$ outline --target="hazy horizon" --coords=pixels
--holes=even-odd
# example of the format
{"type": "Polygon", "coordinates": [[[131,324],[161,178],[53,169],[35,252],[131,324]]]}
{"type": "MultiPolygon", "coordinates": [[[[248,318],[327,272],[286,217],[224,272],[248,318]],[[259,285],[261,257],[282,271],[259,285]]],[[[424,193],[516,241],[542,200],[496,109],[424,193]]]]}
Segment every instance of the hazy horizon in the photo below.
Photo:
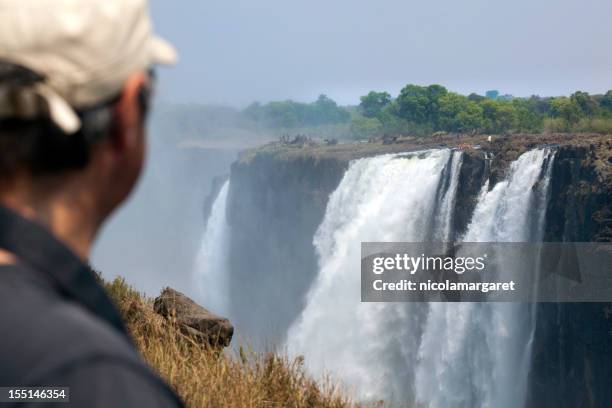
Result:
{"type": "Polygon", "coordinates": [[[152,13],[157,30],[178,47],[181,59],[179,66],[161,69],[159,100],[172,103],[197,103],[243,107],[254,101],[287,100],[312,101],[322,92],[343,105],[357,105],[360,96],[371,90],[383,90],[395,95],[408,83],[424,85],[436,83],[463,94],[494,89],[517,96],[558,96],[581,90],[593,93],[602,93],[611,88],[612,54],[608,52],[608,43],[612,36],[612,26],[607,21],[612,12],[612,1],[592,0],[587,3],[575,0],[544,0],[536,3],[524,0],[507,3],[473,0],[458,2],[443,0],[425,3],[395,0],[382,0],[378,2],[338,0],[333,3],[317,0],[306,3],[290,3],[279,0],[206,2],[186,0],[178,4],[152,0],[152,13]]]}

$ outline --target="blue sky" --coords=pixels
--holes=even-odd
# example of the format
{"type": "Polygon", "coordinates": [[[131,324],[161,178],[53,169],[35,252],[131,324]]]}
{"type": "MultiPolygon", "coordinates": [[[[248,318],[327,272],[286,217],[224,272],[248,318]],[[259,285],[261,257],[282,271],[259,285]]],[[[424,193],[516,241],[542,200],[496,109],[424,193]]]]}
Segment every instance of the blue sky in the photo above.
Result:
{"type": "Polygon", "coordinates": [[[461,93],[479,92],[494,89],[520,96],[567,94],[577,89],[600,93],[612,88],[612,0],[431,0],[425,1],[401,0],[215,0],[182,0],[178,1],[152,0],[152,14],[158,32],[173,42],[180,51],[181,61],[177,67],[161,69],[160,100],[172,102],[218,103],[243,106],[255,100],[264,101],[284,99],[311,100],[323,92],[343,104],[355,104],[368,90],[386,90],[395,95],[407,83],[425,84],[438,83],[461,93]]]}

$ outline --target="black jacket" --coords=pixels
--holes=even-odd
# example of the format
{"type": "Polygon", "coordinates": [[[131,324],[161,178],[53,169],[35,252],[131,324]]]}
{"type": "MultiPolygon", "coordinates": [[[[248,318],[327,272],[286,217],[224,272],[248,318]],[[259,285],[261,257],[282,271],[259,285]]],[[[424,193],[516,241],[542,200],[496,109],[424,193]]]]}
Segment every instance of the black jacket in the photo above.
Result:
{"type": "MultiPolygon", "coordinates": [[[[57,406],[86,407],[181,407],[182,403],[169,387],[147,367],[138,354],[126,331],[118,313],[88,266],[43,227],[27,220],[0,206],[0,247],[16,255],[19,260],[19,264],[0,266],[0,387],[13,386],[69,386],[70,405],[62,404],[57,406]]],[[[50,407],[54,404],[45,403],[40,406],[50,407]]],[[[19,402],[18,407],[28,406],[19,402]]]]}

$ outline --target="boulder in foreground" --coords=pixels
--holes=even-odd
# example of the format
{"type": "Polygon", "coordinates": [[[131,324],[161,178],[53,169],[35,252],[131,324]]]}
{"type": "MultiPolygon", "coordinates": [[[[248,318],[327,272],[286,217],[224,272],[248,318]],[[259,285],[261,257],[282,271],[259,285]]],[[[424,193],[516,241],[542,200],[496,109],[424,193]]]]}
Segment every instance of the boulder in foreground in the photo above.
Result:
{"type": "Polygon", "coordinates": [[[230,344],[233,334],[234,328],[228,319],[214,314],[199,305],[185,295],[171,288],[165,288],[160,295],[154,301],[154,311],[168,319],[173,318],[183,332],[198,339],[203,343],[215,347],[226,347],[230,344]]]}

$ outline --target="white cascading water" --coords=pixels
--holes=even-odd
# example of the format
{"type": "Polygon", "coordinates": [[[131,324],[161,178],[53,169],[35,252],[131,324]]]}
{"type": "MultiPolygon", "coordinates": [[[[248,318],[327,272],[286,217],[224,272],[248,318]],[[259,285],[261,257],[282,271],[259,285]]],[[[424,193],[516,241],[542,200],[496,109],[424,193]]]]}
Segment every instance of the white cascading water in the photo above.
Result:
{"type": "Polygon", "coordinates": [[[450,242],[454,239],[453,230],[453,221],[455,198],[459,181],[460,171],[463,160],[463,156],[460,151],[456,151],[452,154],[450,166],[445,170],[450,171],[450,175],[447,179],[448,183],[441,198],[437,213],[435,216],[436,223],[434,227],[434,241],[439,242],[450,242]]]}
{"type": "Polygon", "coordinates": [[[195,266],[195,279],[205,306],[216,313],[227,315],[229,306],[227,302],[229,289],[228,285],[227,266],[229,245],[230,228],[226,220],[226,206],[229,188],[229,179],[222,186],[212,206],[203,236],[200,250],[197,256],[195,266]]]}
{"type": "MultiPolygon", "coordinates": [[[[308,369],[315,373],[329,372],[349,385],[364,399],[393,395],[398,400],[411,393],[405,386],[405,381],[412,382],[412,369],[419,344],[415,333],[420,332],[420,314],[403,303],[360,303],[360,245],[362,241],[408,241],[419,242],[431,239],[436,210],[439,206],[439,187],[443,184],[456,189],[459,165],[452,166],[460,160],[461,153],[448,150],[436,150],[405,155],[392,154],[357,160],[352,163],[329,201],[324,219],[315,236],[314,243],[319,259],[319,273],[307,298],[307,304],[300,318],[289,330],[287,348],[290,355],[304,354],[308,369]],[[444,180],[443,173],[451,180],[444,180]]],[[[451,227],[441,225],[443,232],[451,227]]],[[[450,217],[441,224],[450,223],[450,217]]]]}
{"type": "MultiPolygon", "coordinates": [[[[319,274],[310,291],[302,315],[289,331],[287,345],[290,355],[303,354],[309,371],[318,374],[328,372],[351,386],[361,399],[382,398],[403,402],[412,401],[430,407],[517,407],[524,400],[534,318],[528,306],[509,304],[454,304],[360,303],[360,242],[365,241],[403,241],[448,240],[452,235],[452,223],[455,198],[461,164],[461,153],[439,150],[409,156],[389,155],[358,160],[352,163],[336,191],[331,195],[324,219],[313,241],[319,258],[319,274]]],[[[467,231],[461,240],[468,242],[505,242],[538,241],[541,237],[550,171],[543,171],[552,154],[547,150],[534,150],[524,154],[510,166],[507,179],[488,191],[488,180],[483,188],[467,231]]]]}
{"type": "MultiPolygon", "coordinates": [[[[519,407],[524,405],[531,352],[531,343],[535,322],[535,316],[529,304],[491,303],[486,304],[468,303],[452,304],[430,303],[427,321],[422,337],[415,386],[417,401],[433,408],[444,407],[479,407],[502,408],[519,407]]],[[[511,164],[507,179],[499,183],[490,191],[484,190],[481,194],[462,242],[528,242],[541,241],[543,230],[552,154],[548,149],[528,151],[511,164]]]]}
{"type": "Polygon", "coordinates": [[[546,210],[544,205],[540,208],[533,208],[534,201],[538,199],[534,188],[543,176],[542,171],[546,172],[540,185],[547,187],[550,174],[544,167],[552,153],[549,149],[538,149],[526,152],[510,165],[507,179],[496,184],[493,189],[481,197],[474,211],[471,222],[462,240],[466,242],[525,242],[541,240],[542,231],[533,231],[531,223],[540,218],[540,213],[546,210]]]}

